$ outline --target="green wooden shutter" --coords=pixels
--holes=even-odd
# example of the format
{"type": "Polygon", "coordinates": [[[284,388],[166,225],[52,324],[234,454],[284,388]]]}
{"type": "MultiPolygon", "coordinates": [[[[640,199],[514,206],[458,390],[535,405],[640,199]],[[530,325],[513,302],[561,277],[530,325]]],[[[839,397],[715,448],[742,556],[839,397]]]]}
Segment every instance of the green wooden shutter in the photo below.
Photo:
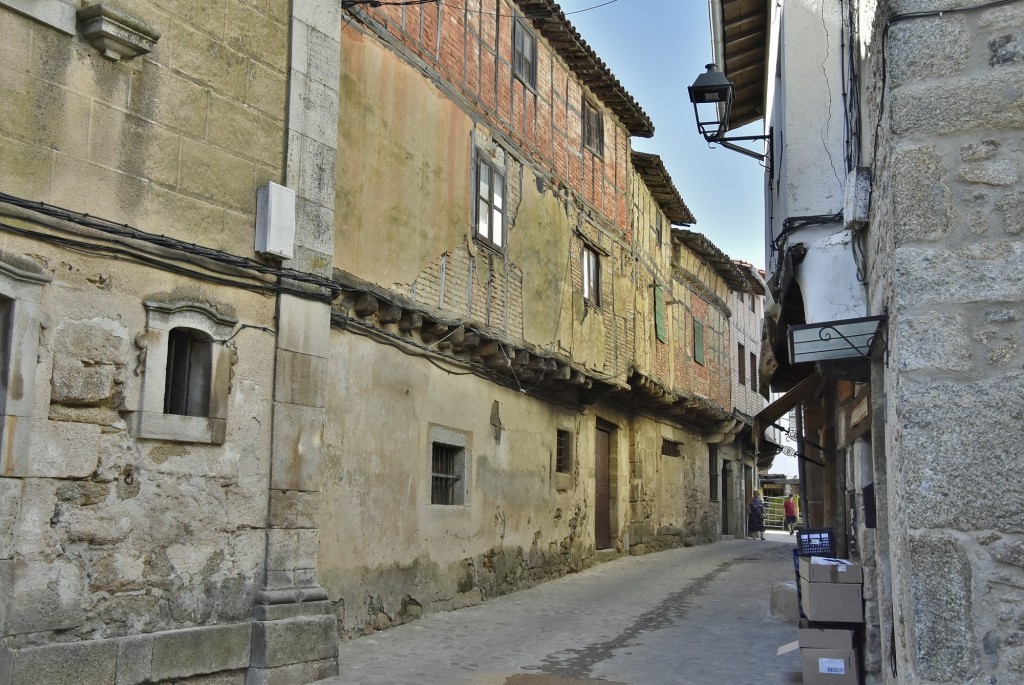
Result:
{"type": "Polygon", "coordinates": [[[694,319],[693,326],[693,348],[694,361],[703,366],[705,362],[704,351],[704,327],[701,321],[694,319]]]}
{"type": "Polygon", "coordinates": [[[667,335],[665,321],[665,313],[664,290],[662,286],[655,286],[654,292],[655,294],[655,329],[657,340],[665,344],[667,341],[667,335]]]}

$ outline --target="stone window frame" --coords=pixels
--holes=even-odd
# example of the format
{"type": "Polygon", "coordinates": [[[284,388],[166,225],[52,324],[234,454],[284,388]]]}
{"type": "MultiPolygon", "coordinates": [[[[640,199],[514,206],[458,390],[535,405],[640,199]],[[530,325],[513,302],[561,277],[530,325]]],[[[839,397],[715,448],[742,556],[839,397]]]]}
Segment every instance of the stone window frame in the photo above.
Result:
{"type": "Polygon", "coordinates": [[[660,452],[662,456],[674,458],[681,458],[683,454],[682,450],[684,443],[678,440],[662,437],[661,452],[660,452]]]}
{"type": "Polygon", "coordinates": [[[470,505],[470,467],[472,455],[472,441],[469,433],[450,427],[430,424],[426,449],[426,463],[428,471],[427,488],[427,501],[430,507],[440,510],[453,510],[470,505]],[[453,502],[449,503],[434,503],[433,498],[434,466],[435,446],[455,448],[453,469],[455,477],[453,502]]]}
{"type": "Polygon", "coordinates": [[[163,302],[159,301],[143,301],[147,317],[146,332],[135,339],[141,350],[143,372],[141,405],[135,416],[134,424],[137,437],[206,444],[223,444],[226,436],[227,409],[230,392],[231,367],[237,360],[236,347],[227,342],[239,320],[222,314],[209,305],[190,301],[163,302]],[[181,328],[198,331],[209,337],[212,345],[210,371],[209,409],[204,416],[193,416],[165,413],[165,402],[170,331],[181,328]]]}
{"type": "Polygon", "coordinates": [[[3,386],[0,390],[0,400],[3,404],[0,420],[0,473],[7,475],[18,475],[26,472],[31,448],[31,418],[33,409],[41,331],[46,321],[40,305],[45,286],[53,280],[29,261],[15,260],[12,255],[0,255],[0,296],[9,303],[7,315],[9,326],[2,363],[3,386]]]}

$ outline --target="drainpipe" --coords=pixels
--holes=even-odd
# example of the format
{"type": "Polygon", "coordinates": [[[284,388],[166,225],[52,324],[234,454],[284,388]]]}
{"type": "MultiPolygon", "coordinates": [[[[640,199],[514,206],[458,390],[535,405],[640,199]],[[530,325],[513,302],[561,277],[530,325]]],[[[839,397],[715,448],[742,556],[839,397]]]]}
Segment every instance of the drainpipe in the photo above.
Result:
{"type": "MultiPolygon", "coordinates": [[[[813,527],[809,519],[809,511],[807,495],[807,480],[806,459],[798,458],[798,475],[800,483],[800,503],[805,524],[808,528],[813,527]]],[[[803,423],[802,415],[803,405],[801,401],[795,408],[795,419],[797,455],[803,455],[805,450],[803,423]]]]}

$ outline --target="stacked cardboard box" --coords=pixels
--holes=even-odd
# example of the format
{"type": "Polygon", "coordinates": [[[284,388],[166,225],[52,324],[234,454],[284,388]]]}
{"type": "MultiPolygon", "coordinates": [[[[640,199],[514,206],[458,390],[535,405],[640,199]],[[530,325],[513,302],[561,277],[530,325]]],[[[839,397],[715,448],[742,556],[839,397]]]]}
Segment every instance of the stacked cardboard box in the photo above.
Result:
{"type": "Polygon", "coordinates": [[[861,588],[863,580],[861,567],[855,563],[845,560],[813,556],[799,558],[801,599],[803,612],[811,622],[823,622],[862,623],[864,619],[861,588]]]}
{"type": "Polygon", "coordinates": [[[802,609],[808,620],[801,628],[799,637],[804,681],[805,685],[858,685],[859,681],[856,650],[853,641],[853,625],[864,621],[862,597],[863,574],[860,565],[846,560],[824,557],[799,557],[799,571],[802,609]]]}
{"type": "Polygon", "coordinates": [[[852,629],[831,629],[805,628],[800,630],[799,637],[804,685],[859,685],[859,680],[856,652],[853,645],[852,629]]]}

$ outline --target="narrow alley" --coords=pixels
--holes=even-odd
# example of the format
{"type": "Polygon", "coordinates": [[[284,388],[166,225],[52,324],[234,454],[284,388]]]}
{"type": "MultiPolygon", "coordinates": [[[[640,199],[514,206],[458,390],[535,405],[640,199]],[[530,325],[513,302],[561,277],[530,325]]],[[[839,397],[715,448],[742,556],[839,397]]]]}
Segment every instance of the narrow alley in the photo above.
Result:
{"type": "Polygon", "coordinates": [[[793,579],[791,536],[769,531],[768,541],[735,540],[635,557],[620,558],[525,591],[503,596],[467,609],[434,616],[386,631],[340,644],[340,676],[321,681],[321,685],[566,685],[584,683],[618,683],[631,685],[744,684],[772,685],[801,682],[799,653],[775,656],[777,647],[796,638],[796,626],[769,615],[772,584],[793,579]]]}

